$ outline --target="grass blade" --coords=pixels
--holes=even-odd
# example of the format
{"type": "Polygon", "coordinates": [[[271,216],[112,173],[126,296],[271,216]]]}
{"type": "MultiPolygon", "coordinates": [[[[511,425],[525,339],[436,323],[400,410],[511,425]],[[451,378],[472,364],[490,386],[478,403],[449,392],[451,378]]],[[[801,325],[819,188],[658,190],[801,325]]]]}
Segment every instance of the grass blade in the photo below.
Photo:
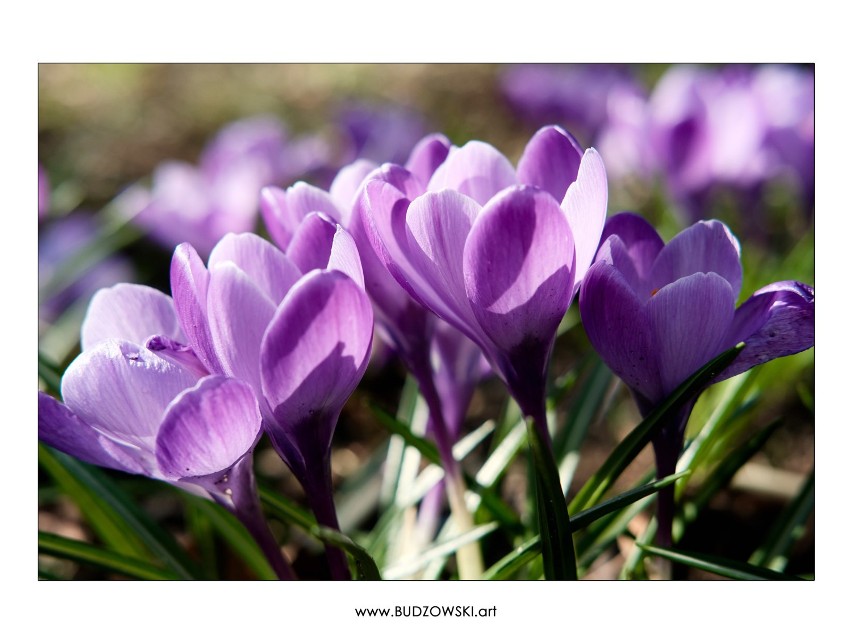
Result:
{"type": "Polygon", "coordinates": [[[484,525],[477,526],[473,529],[438,544],[427,550],[417,557],[395,565],[385,571],[385,579],[400,579],[415,573],[425,567],[434,559],[447,557],[463,546],[479,540],[494,531],[498,526],[498,522],[492,522],[484,525]]]}
{"type": "Polygon", "coordinates": [[[650,414],[620,443],[602,466],[587,482],[575,497],[569,507],[569,511],[573,514],[596,503],[650,440],[654,432],[663,425],[689,400],[696,395],[716,376],[729,365],[744,348],[746,344],[740,343],[707,363],[683,383],[659,406],[650,414]]]}
{"type": "Polygon", "coordinates": [[[87,543],[40,531],[38,537],[38,546],[40,554],[73,561],[123,575],[132,579],[147,580],[176,580],[181,578],[170,571],[157,568],[146,562],[121,554],[102,549],[87,543]]]}
{"type": "Polygon", "coordinates": [[[802,581],[800,577],[787,576],[770,569],[740,562],[733,561],[721,558],[656,546],[646,545],[638,546],[647,553],[659,556],[681,564],[733,579],[755,581],[759,580],[774,581],[802,581]]]}
{"type": "Polygon", "coordinates": [[[789,504],[770,530],[766,542],[749,558],[749,564],[766,567],[782,573],[788,562],[787,555],[793,544],[798,540],[805,528],[805,524],[814,507],[815,499],[815,481],[814,470],[803,485],[795,499],[789,504]]]}

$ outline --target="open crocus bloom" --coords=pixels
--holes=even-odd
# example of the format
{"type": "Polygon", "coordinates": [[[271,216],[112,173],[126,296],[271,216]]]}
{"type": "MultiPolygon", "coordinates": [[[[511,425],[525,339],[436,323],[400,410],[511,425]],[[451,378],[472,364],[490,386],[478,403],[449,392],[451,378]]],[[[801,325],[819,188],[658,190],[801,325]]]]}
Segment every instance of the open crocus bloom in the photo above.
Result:
{"type": "MultiPolygon", "coordinates": [[[[604,231],[604,241],[579,293],[581,316],[591,343],[610,368],[630,387],[643,414],[647,414],[677,388],[691,374],[715,356],[743,341],[747,345],[732,364],[715,379],[720,382],[764,362],[806,350],[814,345],[814,288],[798,282],[784,281],[767,285],[736,308],[742,281],[739,244],[726,226],[718,221],[702,221],[690,226],[665,245],[652,226],[639,216],[624,212],[609,219],[604,231]]],[[[675,423],[653,439],[659,477],[673,473],[683,440],[683,431],[692,407],[689,403],[675,423]]]]}
{"type": "MultiPolygon", "coordinates": [[[[333,431],[344,404],[366,370],[372,338],[373,314],[365,291],[357,250],[350,234],[324,216],[313,212],[298,225],[286,254],[254,234],[226,235],[214,248],[206,267],[190,244],[182,244],[175,250],[171,271],[172,290],[179,321],[194,356],[207,371],[241,379],[251,385],[260,402],[264,426],[278,452],[302,484],[319,521],[336,529],[337,523],[332,502],[330,451],[333,431]]],[[[171,355],[181,354],[181,348],[167,339],[155,338],[156,344],[171,355]]],[[[339,575],[348,575],[348,569],[341,553],[336,564],[339,575]]]]}
{"type": "Polygon", "coordinates": [[[546,371],[557,328],[594,256],[603,226],[607,199],[605,170],[598,154],[592,148],[583,154],[572,137],[558,127],[546,127],[529,141],[516,171],[503,155],[486,143],[475,141],[451,150],[425,186],[418,175],[398,166],[387,165],[364,186],[361,208],[373,247],[389,273],[417,300],[477,343],[526,413],[542,421],[546,371]]]}

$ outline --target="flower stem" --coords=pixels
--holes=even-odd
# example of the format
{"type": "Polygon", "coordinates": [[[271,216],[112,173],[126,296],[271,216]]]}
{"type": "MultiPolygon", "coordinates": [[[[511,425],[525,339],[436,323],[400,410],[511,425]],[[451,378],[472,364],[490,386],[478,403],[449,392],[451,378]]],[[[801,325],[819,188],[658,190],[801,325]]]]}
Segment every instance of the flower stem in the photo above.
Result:
{"type": "MultiPolygon", "coordinates": [[[[309,475],[308,479],[301,482],[305,489],[308,501],[317,520],[320,524],[339,532],[339,526],[334,505],[330,461],[330,457],[325,457],[320,471],[317,476],[309,475]]],[[[332,579],[337,580],[351,580],[351,575],[345,553],[338,548],[326,544],[326,555],[332,579]]]]}

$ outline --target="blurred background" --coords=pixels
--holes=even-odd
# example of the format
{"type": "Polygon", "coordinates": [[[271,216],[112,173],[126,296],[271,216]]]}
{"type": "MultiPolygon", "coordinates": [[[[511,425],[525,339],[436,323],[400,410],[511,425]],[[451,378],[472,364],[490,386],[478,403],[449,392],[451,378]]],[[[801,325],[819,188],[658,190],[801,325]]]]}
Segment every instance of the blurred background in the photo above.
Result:
{"type": "MultiPolygon", "coordinates": [[[[168,267],[173,246],[187,239],[204,255],[227,230],[265,232],[258,216],[257,192],[265,185],[288,186],[303,179],[327,189],[339,168],[359,158],[402,163],[422,135],[442,131],[457,146],[475,138],[489,142],[516,163],[528,139],[542,125],[556,123],[571,132],[583,147],[597,147],[607,167],[610,191],[609,212],[636,211],[657,225],[666,241],[694,220],[717,218],[727,223],[742,242],[745,279],[741,300],[766,283],[787,278],[814,284],[814,68],[809,65],[98,65],[39,65],[39,342],[41,387],[50,387],[48,371],[61,372],[79,351],[79,330],[89,298],[99,288],[125,281],[146,283],[168,292],[168,267]]],[[[731,481],[709,499],[694,528],[685,534],[683,548],[748,558],[771,524],[805,486],[814,465],[813,350],[763,366],[738,394],[749,413],[734,419],[732,427],[761,428],[780,416],[784,419],[731,481]]],[[[347,406],[335,437],[334,471],[340,487],[338,505],[344,532],[370,531],[381,505],[381,479],[375,472],[388,450],[388,434],[371,410],[376,406],[395,414],[405,382],[404,369],[379,346],[365,381],[347,406]]],[[[605,411],[592,417],[571,488],[574,492],[640,418],[624,388],[611,383],[602,394],[605,411]]],[[[573,306],[559,336],[552,369],[560,420],[570,416],[585,380],[589,346],[573,306]]],[[[192,549],[204,550],[191,526],[201,520],[169,486],[109,474],[192,549]]],[[[98,542],[78,507],[47,471],[41,471],[39,525],[42,530],[98,542]]],[[[477,391],[465,422],[471,428],[506,413],[503,386],[489,379],[477,391]]],[[[269,448],[256,461],[262,480],[298,500],[302,491],[269,448]]],[[[277,526],[298,570],[307,575],[322,562],[319,548],[277,526]]],[[[790,573],[813,572],[813,513],[791,556],[790,573]]],[[[526,482],[523,458],[501,481],[503,496],[523,506],[526,482]]],[[[702,398],[689,426],[696,432],[725,400],[725,391],[714,387],[702,398]]],[[[39,563],[57,578],[100,578],[102,573],[64,561],[39,563]]],[[[616,543],[588,577],[610,578],[626,557],[616,543]]],[[[623,478],[622,488],[632,485],[653,462],[647,449],[623,478]]],[[[238,556],[224,556],[222,576],[253,578],[238,556]]],[[[640,533],[649,513],[637,515],[629,530],[640,533]]],[[[708,574],[682,570],[681,575],[702,579],[708,574]]]]}

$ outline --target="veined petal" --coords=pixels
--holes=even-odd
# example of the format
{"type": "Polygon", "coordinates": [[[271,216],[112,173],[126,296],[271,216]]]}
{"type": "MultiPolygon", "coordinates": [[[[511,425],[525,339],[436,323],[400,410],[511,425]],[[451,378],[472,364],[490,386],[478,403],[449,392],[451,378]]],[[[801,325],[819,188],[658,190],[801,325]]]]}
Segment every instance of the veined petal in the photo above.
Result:
{"type": "Polygon", "coordinates": [[[330,254],[326,270],[337,270],[347,275],[364,290],[365,286],[365,279],[358,249],[353,238],[343,227],[338,224],[335,231],[332,241],[330,254]]]}
{"type": "Polygon", "coordinates": [[[369,174],[377,169],[377,164],[367,159],[359,159],[354,162],[342,168],[335,177],[329,189],[329,193],[341,216],[340,224],[348,230],[350,226],[354,201],[359,188],[369,174]]]}
{"type": "Polygon", "coordinates": [[[298,182],[285,191],[275,188],[266,188],[261,191],[261,211],[273,237],[281,248],[287,248],[297,227],[309,212],[322,212],[337,222],[341,222],[341,214],[328,192],[304,182],[298,182]],[[270,227],[270,220],[276,222],[270,227]]]}
{"type": "Polygon", "coordinates": [[[246,381],[254,387],[257,392],[261,392],[260,373],[260,350],[262,338],[275,311],[275,303],[265,295],[247,275],[232,262],[221,262],[211,270],[208,300],[208,309],[211,334],[222,369],[221,373],[246,381]]]}
{"type": "Polygon", "coordinates": [[[611,370],[633,390],[650,400],[660,400],[663,393],[658,374],[658,364],[650,322],[646,316],[642,302],[617,268],[604,261],[597,261],[590,267],[580,291],[579,303],[582,322],[591,344],[611,370]]]}
{"type": "Polygon", "coordinates": [[[517,183],[515,171],[508,159],[492,146],[480,141],[472,141],[459,148],[453,148],[449,153],[446,160],[433,174],[427,188],[427,192],[436,192],[449,188],[468,196],[481,205],[485,204],[489,199],[505,188],[517,183]]]}
{"type": "Polygon", "coordinates": [[[251,387],[242,382],[219,376],[208,376],[174,400],[165,413],[156,442],[156,457],[160,469],[168,479],[175,480],[218,473],[231,467],[254,446],[261,429],[261,417],[257,401],[251,387]]]}
{"type": "Polygon", "coordinates": [[[576,260],[575,265],[575,288],[578,288],[595,256],[600,241],[606,218],[608,192],[606,172],[602,159],[594,148],[589,148],[583,155],[579,168],[576,181],[569,186],[561,205],[573,233],[576,260]]]}
{"type": "Polygon", "coordinates": [[[627,212],[623,212],[615,215],[606,220],[601,238],[604,242],[596,258],[601,260],[604,246],[609,238],[614,235],[620,239],[632,263],[638,278],[644,283],[649,279],[654,262],[665,244],[651,224],[639,215],[627,212]]]}
{"type": "Polygon", "coordinates": [[[724,343],[734,316],[735,296],[728,281],[716,273],[697,273],[682,278],[661,288],[644,306],[649,321],[653,330],[660,368],[660,376],[665,394],[671,393],[692,373],[726,348],[724,343]]]}
{"type": "MultiPolygon", "coordinates": [[[[329,260],[334,236],[338,225],[324,213],[314,212],[306,215],[296,229],[292,239],[287,249],[287,256],[298,269],[302,275],[318,268],[325,268],[329,260]]],[[[279,298],[273,300],[278,303],[283,300],[284,294],[279,298]]]]}
{"type": "Polygon", "coordinates": [[[445,190],[438,193],[428,193],[414,200],[409,207],[406,222],[411,269],[405,276],[423,301],[437,314],[464,330],[472,330],[476,327],[465,290],[464,269],[463,262],[465,242],[480,208],[472,199],[452,190],[445,190]]]}
{"type": "Polygon", "coordinates": [[[221,373],[222,369],[214,348],[207,318],[207,295],[209,280],[209,273],[194,248],[188,242],[177,246],[172,259],[170,275],[172,295],[176,313],[182,329],[190,345],[207,370],[213,373],[221,373]]]}
{"type": "MultiPolygon", "coordinates": [[[[261,357],[261,374],[263,393],[280,427],[273,430],[273,437],[280,442],[283,438],[274,434],[281,429],[286,433],[308,426],[317,427],[318,418],[330,420],[330,431],[344,403],[356,386],[366,368],[372,340],[373,316],[369,301],[363,290],[342,273],[317,271],[304,277],[279,306],[262,342],[261,357]]],[[[310,441],[319,441],[326,449],[331,435],[320,437],[304,437],[310,441]]],[[[286,440],[295,440],[291,434],[286,440]]]]}
{"type": "Polygon", "coordinates": [[[224,236],[212,251],[208,264],[209,271],[213,271],[217,265],[227,262],[232,262],[244,272],[269,299],[276,303],[281,301],[289,289],[302,275],[300,268],[276,247],[257,235],[250,233],[235,234],[229,233],[224,236]]]}
{"type": "Polygon", "coordinates": [[[38,395],[39,410],[38,414],[38,436],[39,440],[52,447],[86,462],[100,466],[136,474],[147,474],[151,471],[143,452],[139,449],[110,441],[102,434],[75,414],[69,408],[47,394],[40,391],[38,395]]]}
{"type": "Polygon", "coordinates": [[[558,201],[562,201],[570,184],[576,180],[583,153],[576,141],[568,132],[557,126],[546,126],[537,131],[527,144],[518,164],[517,175],[519,183],[533,185],[547,191],[558,201]]]}
{"type": "Polygon", "coordinates": [[[164,358],[177,364],[200,378],[211,374],[199,359],[194,351],[190,346],[183,344],[165,336],[155,335],[147,339],[144,345],[146,349],[155,353],[164,358]]]}
{"type": "Polygon", "coordinates": [[[419,141],[413,149],[405,165],[408,170],[418,178],[423,185],[427,185],[435,171],[446,159],[451,148],[451,142],[442,134],[430,134],[419,141]]]}
{"type": "Polygon", "coordinates": [[[475,317],[486,333],[500,349],[507,352],[530,343],[545,343],[548,350],[573,295],[573,241],[570,228],[559,205],[548,192],[529,186],[518,186],[506,190],[489,202],[476,219],[464,249],[464,285],[475,317]]]}
{"type": "Polygon", "coordinates": [[[681,278],[696,273],[716,273],[729,282],[736,300],[742,284],[742,268],[740,260],[740,245],[726,225],[719,221],[713,220],[699,222],[682,231],[672,239],[658,255],[652,268],[650,286],[654,288],[660,288],[681,278]]]}
{"type": "Polygon", "coordinates": [[[273,186],[263,187],[260,193],[260,209],[266,228],[274,242],[282,249],[286,249],[299,222],[291,218],[291,212],[286,206],[286,194],[283,189],[273,186]]]}
{"type": "Polygon", "coordinates": [[[143,285],[122,283],[96,292],[89,305],[81,330],[81,346],[84,351],[103,341],[111,338],[127,340],[140,345],[151,335],[162,334],[180,341],[185,341],[176,315],[172,298],[158,290],[143,285]]]}
{"type": "Polygon", "coordinates": [[[732,346],[741,341],[746,342],[746,347],[735,360],[715,381],[719,381],[732,377],[753,367],[776,358],[801,352],[814,346],[815,334],[814,320],[815,312],[813,287],[795,281],[785,281],[771,284],[759,290],[737,309],[726,344],[732,346]]]}
{"type": "Polygon", "coordinates": [[[63,401],[82,420],[121,442],[126,442],[151,452],[163,413],[170,402],[182,391],[194,385],[197,379],[193,374],[138,345],[126,341],[108,340],[83,353],[74,360],[64,374],[61,385],[63,401]]]}

